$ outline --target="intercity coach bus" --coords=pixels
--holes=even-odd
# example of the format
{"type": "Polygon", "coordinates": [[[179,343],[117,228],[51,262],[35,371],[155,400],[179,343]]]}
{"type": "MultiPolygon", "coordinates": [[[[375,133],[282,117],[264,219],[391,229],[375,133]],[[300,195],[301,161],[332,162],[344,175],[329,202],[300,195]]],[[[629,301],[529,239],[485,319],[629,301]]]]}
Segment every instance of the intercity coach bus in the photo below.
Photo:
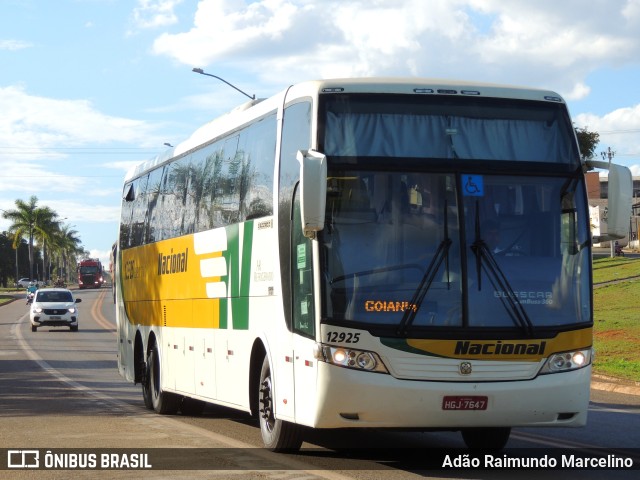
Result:
{"type": "Polygon", "coordinates": [[[467,446],[499,449],[506,445],[512,427],[569,427],[586,425],[591,371],[593,322],[590,225],[584,173],[592,168],[609,167],[608,233],[598,241],[625,236],[630,212],[631,178],[628,168],[582,160],[565,101],[555,92],[493,85],[421,79],[378,79],[321,80],[297,84],[266,100],[255,100],[203,126],[184,142],[130,172],[124,182],[120,229],[116,257],[116,298],[119,372],[130,381],[141,384],[145,405],[161,414],[197,413],[209,402],[246,411],[258,418],[265,447],[277,451],[300,448],[305,428],[380,428],[460,431],[467,446]]]}

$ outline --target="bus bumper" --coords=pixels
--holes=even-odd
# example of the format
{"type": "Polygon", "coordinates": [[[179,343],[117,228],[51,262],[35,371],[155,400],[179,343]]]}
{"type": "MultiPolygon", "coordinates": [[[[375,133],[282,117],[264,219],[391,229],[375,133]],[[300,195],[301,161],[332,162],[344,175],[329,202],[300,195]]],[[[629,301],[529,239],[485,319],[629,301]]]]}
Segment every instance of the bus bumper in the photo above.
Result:
{"type": "Polygon", "coordinates": [[[531,380],[502,382],[444,382],[401,380],[385,374],[365,372],[332,366],[319,361],[318,370],[318,390],[314,428],[426,428],[495,427],[577,427],[586,425],[590,388],[591,366],[573,371],[539,376],[531,380]],[[443,408],[444,396],[460,397],[464,396],[487,397],[486,410],[448,410],[443,408]]]}

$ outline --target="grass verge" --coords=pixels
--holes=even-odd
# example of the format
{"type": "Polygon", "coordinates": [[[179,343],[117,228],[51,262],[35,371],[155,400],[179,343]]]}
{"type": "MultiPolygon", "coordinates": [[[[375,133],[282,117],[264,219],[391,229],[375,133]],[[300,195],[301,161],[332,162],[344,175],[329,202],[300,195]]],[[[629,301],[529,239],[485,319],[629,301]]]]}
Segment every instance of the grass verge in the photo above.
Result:
{"type": "Polygon", "coordinates": [[[594,290],[594,345],[595,351],[594,372],[597,373],[636,381],[640,381],[640,319],[638,301],[640,297],[640,260],[616,257],[594,260],[594,282],[597,286],[594,290]],[[598,286],[597,283],[617,281],[619,282],[598,286]]]}

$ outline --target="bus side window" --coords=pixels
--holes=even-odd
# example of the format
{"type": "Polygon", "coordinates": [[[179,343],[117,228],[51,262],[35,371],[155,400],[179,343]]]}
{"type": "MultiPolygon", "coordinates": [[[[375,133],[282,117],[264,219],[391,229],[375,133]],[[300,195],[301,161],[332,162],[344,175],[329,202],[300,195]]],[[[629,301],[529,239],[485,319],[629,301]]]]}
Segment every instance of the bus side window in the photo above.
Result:
{"type": "Polygon", "coordinates": [[[133,209],[133,204],[135,197],[135,185],[133,182],[126,185],[123,192],[123,196],[121,214],[120,236],[119,241],[121,249],[127,248],[129,245],[129,239],[131,232],[131,217],[133,209]]]}

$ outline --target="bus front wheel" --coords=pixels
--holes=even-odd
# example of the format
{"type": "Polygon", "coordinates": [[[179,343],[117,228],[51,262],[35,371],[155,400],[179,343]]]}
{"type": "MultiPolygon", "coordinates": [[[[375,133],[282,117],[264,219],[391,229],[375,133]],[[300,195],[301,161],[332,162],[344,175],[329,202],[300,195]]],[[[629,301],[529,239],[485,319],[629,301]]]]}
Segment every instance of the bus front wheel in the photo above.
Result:
{"type": "Polygon", "coordinates": [[[265,357],[262,367],[260,377],[258,398],[259,402],[258,408],[261,433],[264,445],[268,449],[276,452],[298,450],[302,443],[302,437],[300,427],[294,424],[281,420],[276,419],[274,415],[273,404],[273,396],[274,386],[268,359],[265,357]]]}
{"type": "Polygon", "coordinates": [[[492,428],[468,428],[461,431],[463,439],[467,447],[471,449],[477,449],[498,451],[503,449],[506,445],[509,439],[511,428],[507,427],[494,427],[492,428]]]}
{"type": "MultiPolygon", "coordinates": [[[[156,345],[154,345],[150,351],[147,363],[148,367],[148,377],[145,382],[148,382],[148,392],[153,410],[160,414],[166,414],[170,415],[178,412],[180,397],[172,393],[162,391],[160,378],[160,363],[156,345]]],[[[143,385],[143,397],[145,392],[143,385]]],[[[146,397],[144,402],[147,403],[146,397]]]]}

